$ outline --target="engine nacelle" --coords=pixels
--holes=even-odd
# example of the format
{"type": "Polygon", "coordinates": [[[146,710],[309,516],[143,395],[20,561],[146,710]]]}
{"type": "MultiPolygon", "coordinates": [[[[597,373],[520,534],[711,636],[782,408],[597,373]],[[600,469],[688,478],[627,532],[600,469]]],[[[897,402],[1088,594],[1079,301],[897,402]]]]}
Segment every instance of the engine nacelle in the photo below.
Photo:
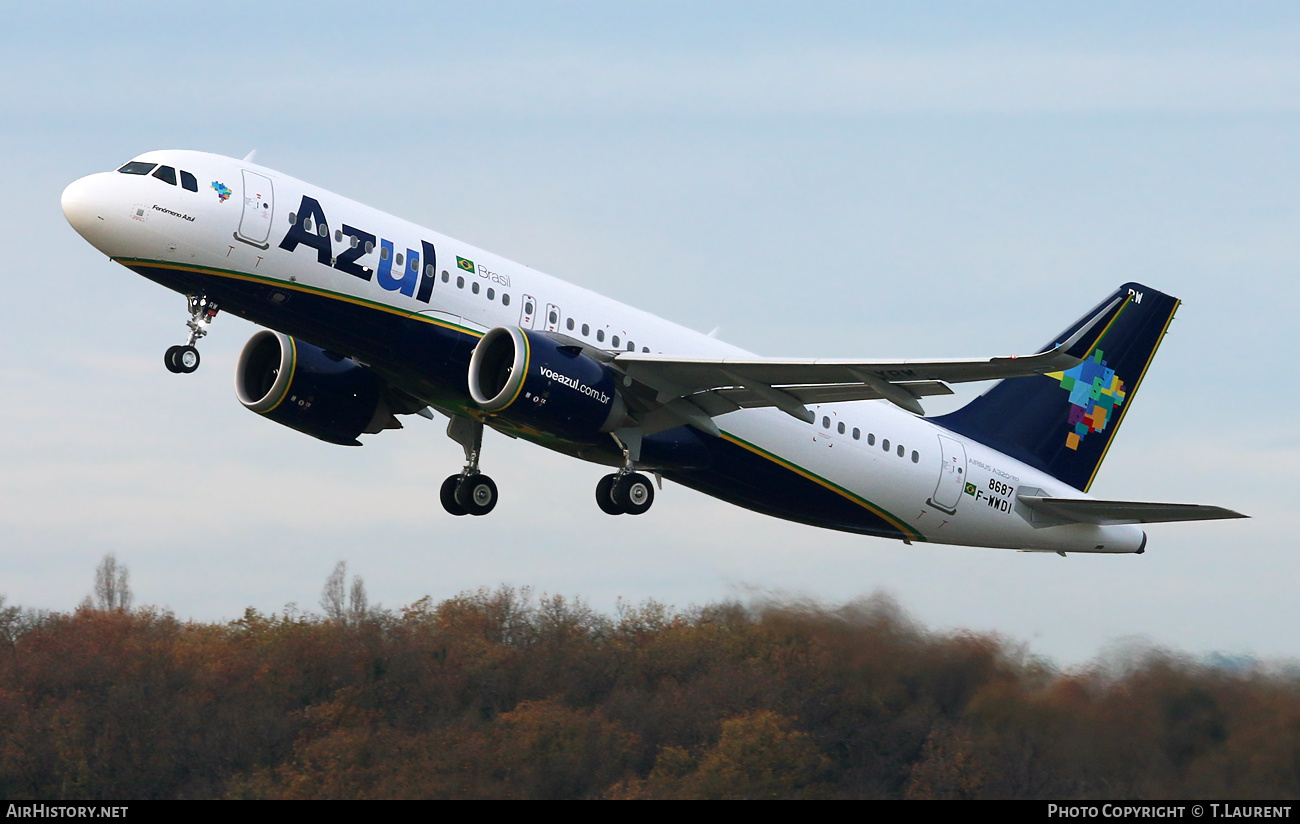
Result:
{"type": "Polygon", "coordinates": [[[240,356],[235,377],[235,388],[238,399],[245,407],[270,419],[321,440],[340,445],[361,445],[356,436],[365,432],[378,432],[385,428],[400,427],[384,401],[381,381],[373,372],[356,362],[280,333],[262,329],[249,339],[240,356]]]}
{"type": "Polygon", "coordinates": [[[614,431],[624,422],[628,409],[618,390],[618,374],[607,365],[586,354],[580,345],[565,343],[546,334],[513,327],[498,327],[489,331],[476,346],[471,359],[468,378],[471,397],[483,410],[548,433],[583,439],[614,431]]]}

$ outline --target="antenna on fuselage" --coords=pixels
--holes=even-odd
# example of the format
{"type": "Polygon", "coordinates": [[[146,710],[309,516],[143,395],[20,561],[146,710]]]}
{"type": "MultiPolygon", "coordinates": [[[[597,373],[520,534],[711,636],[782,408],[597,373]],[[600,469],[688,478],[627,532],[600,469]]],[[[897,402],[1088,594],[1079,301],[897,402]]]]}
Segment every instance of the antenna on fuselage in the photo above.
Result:
{"type": "Polygon", "coordinates": [[[256,149],[252,150],[244,157],[242,162],[247,163],[253,163],[255,158],[256,153],[256,149]]]}

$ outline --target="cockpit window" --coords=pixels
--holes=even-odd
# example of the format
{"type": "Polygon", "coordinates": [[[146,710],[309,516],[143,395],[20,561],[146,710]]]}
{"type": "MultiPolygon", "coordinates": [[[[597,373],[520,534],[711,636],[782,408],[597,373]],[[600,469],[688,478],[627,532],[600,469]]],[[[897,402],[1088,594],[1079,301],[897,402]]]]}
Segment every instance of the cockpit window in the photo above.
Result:
{"type": "Polygon", "coordinates": [[[153,174],[154,177],[174,186],[177,184],[176,174],[174,168],[169,166],[164,165],[159,167],[153,174]]]}
{"type": "Polygon", "coordinates": [[[182,187],[187,190],[194,192],[198,191],[197,181],[195,176],[187,171],[181,170],[179,173],[182,187]]]}
{"type": "Polygon", "coordinates": [[[145,175],[154,169],[157,164],[144,162],[133,161],[126,164],[117,170],[119,173],[137,175],[145,175]]]}

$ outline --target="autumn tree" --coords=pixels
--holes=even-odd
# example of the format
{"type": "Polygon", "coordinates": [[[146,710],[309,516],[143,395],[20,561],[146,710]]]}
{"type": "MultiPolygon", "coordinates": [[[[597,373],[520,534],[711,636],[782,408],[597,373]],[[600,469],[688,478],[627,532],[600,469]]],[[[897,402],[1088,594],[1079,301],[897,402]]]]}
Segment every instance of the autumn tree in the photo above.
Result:
{"type": "Polygon", "coordinates": [[[96,568],[94,587],[94,606],[101,610],[130,610],[133,601],[133,597],[129,583],[129,571],[125,564],[119,563],[114,553],[107,553],[96,568]]]}
{"type": "Polygon", "coordinates": [[[339,561],[327,579],[322,591],[320,603],[326,617],[331,621],[344,625],[354,624],[364,619],[369,611],[368,600],[363,579],[358,575],[353,576],[350,591],[347,586],[347,561],[339,561]]]}

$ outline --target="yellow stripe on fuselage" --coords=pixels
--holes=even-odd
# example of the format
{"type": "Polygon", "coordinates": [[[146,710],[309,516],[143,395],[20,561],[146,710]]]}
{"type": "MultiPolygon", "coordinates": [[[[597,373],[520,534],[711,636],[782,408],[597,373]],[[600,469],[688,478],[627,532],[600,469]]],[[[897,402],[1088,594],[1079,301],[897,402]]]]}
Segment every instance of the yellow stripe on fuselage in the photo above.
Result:
{"type": "Polygon", "coordinates": [[[192,272],[198,274],[263,284],[286,290],[312,294],[434,325],[480,338],[486,333],[417,312],[413,312],[377,302],[313,286],[229,270],[144,259],[124,258],[113,258],[114,261],[129,268],[138,267],[192,272]]]}
{"type": "Polygon", "coordinates": [[[833,492],[866,509],[893,526],[909,540],[926,541],[925,537],[888,512],[850,491],[836,484],[757,446],[726,432],[720,432],[723,439],[777,464],[833,492]]]}

